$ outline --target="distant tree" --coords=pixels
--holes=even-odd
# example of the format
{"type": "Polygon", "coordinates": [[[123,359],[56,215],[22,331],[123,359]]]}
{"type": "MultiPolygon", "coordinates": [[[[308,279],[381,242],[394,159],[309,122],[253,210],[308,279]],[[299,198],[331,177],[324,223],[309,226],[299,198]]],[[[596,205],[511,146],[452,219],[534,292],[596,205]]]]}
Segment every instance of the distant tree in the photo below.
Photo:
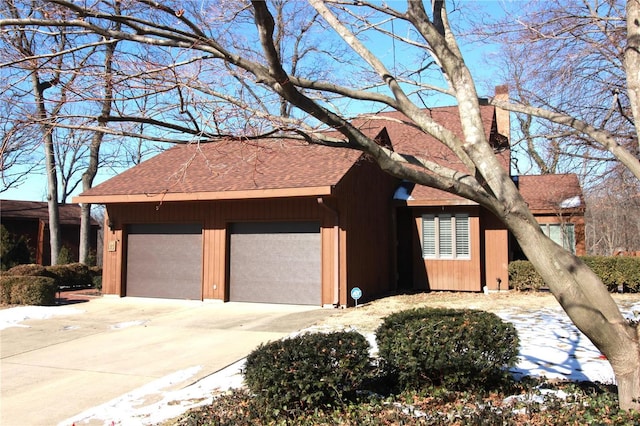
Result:
{"type": "Polygon", "coordinates": [[[640,251],[640,182],[624,170],[614,170],[598,185],[589,189],[586,193],[587,210],[586,214],[587,224],[587,239],[589,254],[610,256],[619,251],[628,252],[640,251]]]}
{"type": "Polygon", "coordinates": [[[517,137],[513,142],[514,153],[528,155],[530,170],[541,173],[572,172],[578,173],[585,187],[597,183],[616,167],[621,158],[626,158],[625,164],[636,176],[640,176],[637,165],[639,149],[634,116],[638,83],[625,71],[637,60],[632,52],[634,40],[627,38],[627,3],[630,11],[635,10],[635,3],[621,0],[551,0],[546,2],[532,1],[519,2],[518,7],[505,10],[505,17],[492,25],[476,25],[475,33],[488,42],[497,43],[501,48],[489,59],[500,63],[504,78],[511,88],[514,100],[522,105],[517,111],[517,137]],[[602,131],[610,140],[605,143],[594,143],[594,130],[602,131]],[[573,119],[582,121],[579,126],[566,125],[573,119]],[[524,108],[524,105],[544,109],[537,115],[534,108],[524,108]],[[585,135],[586,122],[594,129],[585,135]]]}

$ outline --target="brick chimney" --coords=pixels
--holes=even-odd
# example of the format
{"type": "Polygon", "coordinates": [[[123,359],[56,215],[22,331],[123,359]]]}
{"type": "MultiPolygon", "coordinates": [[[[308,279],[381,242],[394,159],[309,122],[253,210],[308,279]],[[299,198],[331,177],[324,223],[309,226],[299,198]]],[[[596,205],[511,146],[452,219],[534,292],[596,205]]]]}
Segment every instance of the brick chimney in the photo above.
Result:
{"type": "MultiPolygon", "coordinates": [[[[510,141],[510,112],[506,110],[496,107],[495,114],[496,112],[496,119],[497,129],[498,133],[506,137],[510,141]]],[[[508,102],[509,100],[509,89],[508,85],[500,85],[495,87],[495,99],[498,100],[508,102]]]]}

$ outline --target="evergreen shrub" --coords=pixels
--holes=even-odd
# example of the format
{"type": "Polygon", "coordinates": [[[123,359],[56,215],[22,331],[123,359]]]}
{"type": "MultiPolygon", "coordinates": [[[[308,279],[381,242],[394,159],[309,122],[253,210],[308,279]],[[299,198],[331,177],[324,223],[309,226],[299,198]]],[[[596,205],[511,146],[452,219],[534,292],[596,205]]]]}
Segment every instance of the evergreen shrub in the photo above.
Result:
{"type": "Polygon", "coordinates": [[[519,341],[515,327],[511,324],[503,321],[496,314],[475,310],[419,308],[395,313],[386,317],[376,332],[376,336],[382,368],[396,378],[399,389],[416,390],[434,386],[444,386],[453,390],[466,390],[470,388],[490,388],[499,383],[506,375],[505,368],[515,365],[519,349],[519,341]]]}
{"type": "Polygon", "coordinates": [[[536,291],[545,286],[545,282],[529,261],[519,260],[510,262],[508,267],[509,283],[510,288],[522,291],[531,290],[536,291]]]}
{"type": "Polygon", "coordinates": [[[62,288],[89,288],[93,286],[93,278],[90,270],[88,266],[81,263],[68,263],[70,264],[59,265],[55,265],[47,267],[47,271],[55,277],[59,286],[62,288]]]}
{"type": "Polygon", "coordinates": [[[2,225],[0,223],[0,270],[5,271],[19,264],[27,264],[33,261],[33,255],[29,249],[28,240],[25,236],[18,236],[11,233],[2,225]]]}
{"type": "Polygon", "coordinates": [[[13,267],[6,271],[5,275],[16,276],[43,276],[51,278],[54,278],[54,275],[47,271],[47,268],[39,264],[22,264],[13,267]]]}
{"type": "MultiPolygon", "coordinates": [[[[640,292],[640,257],[614,256],[581,256],[580,259],[599,277],[610,292],[617,292],[621,289],[625,292],[640,292]]],[[[529,261],[514,261],[509,264],[509,279],[510,287],[519,290],[538,290],[545,285],[540,275],[535,270],[529,261]]]]}
{"type": "Polygon", "coordinates": [[[265,407],[265,412],[274,418],[284,416],[291,417],[303,412],[311,412],[317,409],[340,405],[353,398],[370,368],[369,345],[365,337],[354,331],[343,331],[328,333],[309,333],[261,345],[248,355],[243,379],[258,403],[265,407]]]}
{"type": "Polygon", "coordinates": [[[13,276],[5,275],[0,277],[0,303],[5,304],[34,305],[54,305],[57,288],[54,278],[39,276],[13,276]]]}

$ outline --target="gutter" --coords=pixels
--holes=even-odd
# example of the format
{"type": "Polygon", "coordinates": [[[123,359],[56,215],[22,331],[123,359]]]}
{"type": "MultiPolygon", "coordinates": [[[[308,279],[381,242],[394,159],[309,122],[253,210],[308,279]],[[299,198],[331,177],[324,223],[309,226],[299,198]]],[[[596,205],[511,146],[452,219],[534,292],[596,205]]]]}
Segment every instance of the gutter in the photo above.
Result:
{"type": "Polygon", "coordinates": [[[318,205],[322,206],[334,215],[334,293],[333,306],[338,307],[340,303],[339,298],[339,293],[340,287],[339,283],[340,273],[340,243],[339,239],[340,235],[339,226],[339,214],[337,210],[327,205],[322,197],[318,197],[317,200],[318,205]]]}

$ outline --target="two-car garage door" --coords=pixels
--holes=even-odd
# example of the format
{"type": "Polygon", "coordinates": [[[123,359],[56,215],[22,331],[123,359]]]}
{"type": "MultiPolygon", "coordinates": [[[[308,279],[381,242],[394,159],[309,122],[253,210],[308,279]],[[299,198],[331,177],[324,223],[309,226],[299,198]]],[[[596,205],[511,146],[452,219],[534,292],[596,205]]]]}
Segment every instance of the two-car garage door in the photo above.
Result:
{"type": "MultiPolygon", "coordinates": [[[[230,225],[227,251],[228,257],[229,297],[231,301],[321,305],[321,244],[319,222],[255,222],[249,223],[234,223],[230,225]]],[[[200,300],[202,296],[202,263],[203,257],[202,226],[193,224],[142,224],[128,226],[127,250],[126,295],[131,296],[200,300]]]]}

